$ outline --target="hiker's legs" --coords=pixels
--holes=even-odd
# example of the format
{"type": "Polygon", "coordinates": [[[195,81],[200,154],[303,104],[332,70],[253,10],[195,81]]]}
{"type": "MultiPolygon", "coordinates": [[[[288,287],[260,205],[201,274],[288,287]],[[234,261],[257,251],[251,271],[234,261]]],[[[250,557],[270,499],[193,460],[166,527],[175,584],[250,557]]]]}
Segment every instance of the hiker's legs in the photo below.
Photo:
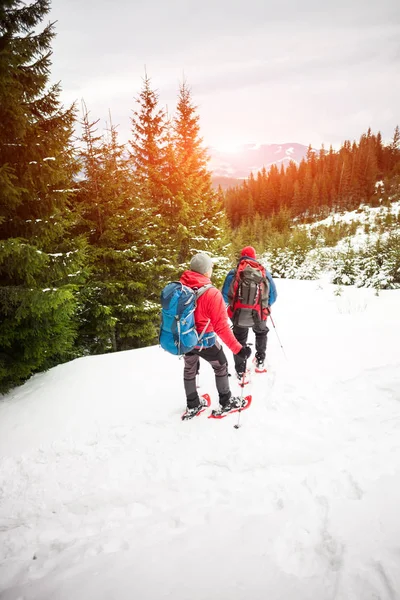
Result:
{"type": "Polygon", "coordinates": [[[265,359],[267,343],[267,336],[269,329],[267,326],[266,321],[261,321],[252,328],[255,334],[255,340],[256,358],[260,360],[264,360],[265,359]]]}
{"type": "MultiPolygon", "coordinates": [[[[248,327],[241,327],[237,325],[234,325],[232,331],[237,340],[242,346],[246,345],[248,336],[248,327]]],[[[234,359],[236,372],[240,374],[244,372],[245,368],[246,361],[234,355],[234,359]]]]}
{"type": "Polygon", "coordinates": [[[184,355],[184,384],[187,401],[187,408],[196,408],[199,404],[199,397],[196,386],[196,375],[198,371],[199,361],[199,356],[192,352],[191,352],[184,355]]]}
{"type": "Polygon", "coordinates": [[[216,385],[219,397],[219,401],[221,405],[225,405],[230,399],[231,395],[228,376],[227,361],[224,351],[220,343],[216,342],[212,347],[199,350],[193,350],[192,352],[207,361],[212,367],[214,372],[216,385]]]}

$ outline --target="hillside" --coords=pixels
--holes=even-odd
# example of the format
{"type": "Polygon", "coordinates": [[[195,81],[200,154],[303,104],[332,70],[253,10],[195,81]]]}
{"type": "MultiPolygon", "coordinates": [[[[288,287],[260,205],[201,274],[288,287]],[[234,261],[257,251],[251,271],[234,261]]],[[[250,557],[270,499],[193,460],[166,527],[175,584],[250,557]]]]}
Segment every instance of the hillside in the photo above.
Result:
{"type": "MultiPolygon", "coordinates": [[[[156,347],[78,359],[31,378],[26,384],[5,396],[0,405],[0,599],[4,600],[89,600],[173,599],[178,600],[262,600],[272,598],[304,600],[393,599],[400,596],[399,548],[400,458],[400,358],[398,354],[400,290],[384,291],[378,296],[371,290],[345,287],[341,296],[334,295],[336,287],[320,281],[277,280],[279,296],[273,314],[285,356],[271,325],[268,349],[268,374],[252,378],[253,406],[242,415],[242,427],[236,431],[234,414],[219,423],[203,416],[183,424],[179,419],[184,407],[181,362],[156,347]]],[[[203,364],[200,376],[201,390],[210,392],[215,405],[215,390],[208,364],[203,364]]]]}
{"type": "MultiPolygon", "coordinates": [[[[371,287],[377,290],[400,288],[400,201],[374,207],[362,204],[357,210],[338,213],[333,212],[326,218],[309,224],[293,223],[289,238],[274,247],[273,237],[269,235],[269,249],[263,253],[263,260],[276,276],[295,279],[316,279],[323,278],[331,283],[343,285],[354,284],[360,287],[371,287]]],[[[336,293],[342,293],[339,288],[336,293]]]]}

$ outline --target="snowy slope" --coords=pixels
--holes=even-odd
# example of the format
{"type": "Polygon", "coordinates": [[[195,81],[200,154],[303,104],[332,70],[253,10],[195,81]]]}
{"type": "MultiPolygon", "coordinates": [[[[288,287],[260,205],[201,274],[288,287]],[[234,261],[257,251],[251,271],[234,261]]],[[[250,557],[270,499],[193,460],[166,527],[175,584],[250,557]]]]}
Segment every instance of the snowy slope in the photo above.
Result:
{"type": "MultiPolygon", "coordinates": [[[[183,424],[179,419],[184,407],[181,362],[156,347],[110,355],[79,359],[37,376],[4,398],[0,406],[0,600],[158,600],[166,597],[176,600],[292,600],[363,600],[400,598],[400,354],[399,290],[382,292],[377,297],[371,289],[345,288],[340,297],[333,295],[333,286],[321,282],[277,280],[279,295],[273,315],[287,360],[271,327],[268,356],[269,373],[252,378],[253,406],[242,414],[242,428],[235,430],[236,415],[221,421],[209,421],[204,415],[183,424]]],[[[202,389],[216,398],[210,367],[204,363],[201,374],[202,389]]]]}
{"type": "Polygon", "coordinates": [[[398,218],[400,211],[400,201],[396,201],[387,206],[371,207],[367,205],[362,205],[356,210],[337,213],[332,212],[327,218],[307,225],[299,225],[299,227],[310,230],[320,226],[325,226],[329,227],[339,223],[349,224],[355,222],[358,224],[356,232],[350,236],[346,237],[339,241],[335,248],[337,250],[345,250],[350,244],[352,248],[357,249],[363,248],[368,244],[375,243],[380,236],[382,240],[389,234],[390,228],[386,227],[387,230],[383,235],[379,227],[379,222],[388,217],[398,218]],[[368,234],[364,233],[366,225],[368,228],[368,234]]]}

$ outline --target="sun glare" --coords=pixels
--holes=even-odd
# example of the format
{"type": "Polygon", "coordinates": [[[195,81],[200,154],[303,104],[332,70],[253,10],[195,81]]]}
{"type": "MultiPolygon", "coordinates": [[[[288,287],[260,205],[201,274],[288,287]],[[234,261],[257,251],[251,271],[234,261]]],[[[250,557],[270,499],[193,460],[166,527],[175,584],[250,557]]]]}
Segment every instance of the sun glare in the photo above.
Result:
{"type": "Polygon", "coordinates": [[[214,144],[212,146],[216,151],[224,153],[236,153],[238,152],[240,148],[238,144],[232,141],[233,142],[227,141],[222,141],[214,144]]]}

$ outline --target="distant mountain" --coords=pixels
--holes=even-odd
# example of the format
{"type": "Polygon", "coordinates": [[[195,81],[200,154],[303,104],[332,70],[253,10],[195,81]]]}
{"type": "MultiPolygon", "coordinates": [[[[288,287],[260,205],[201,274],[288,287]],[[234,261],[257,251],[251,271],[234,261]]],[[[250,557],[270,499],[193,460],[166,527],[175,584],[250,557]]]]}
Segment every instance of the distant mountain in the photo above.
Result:
{"type": "Polygon", "coordinates": [[[221,186],[222,190],[223,190],[240,185],[243,180],[242,178],[229,177],[223,176],[216,176],[212,175],[212,183],[214,188],[216,189],[221,186]]]}
{"type": "Polygon", "coordinates": [[[217,186],[219,184],[224,188],[234,185],[231,180],[247,178],[252,171],[255,174],[264,167],[268,170],[272,164],[277,164],[278,168],[282,163],[287,166],[291,160],[299,164],[302,159],[306,157],[308,147],[302,144],[296,143],[285,143],[283,144],[245,144],[232,151],[222,151],[212,147],[208,149],[210,156],[209,167],[213,173],[213,179],[218,180],[217,186]],[[229,181],[224,179],[229,177],[229,181]]]}

